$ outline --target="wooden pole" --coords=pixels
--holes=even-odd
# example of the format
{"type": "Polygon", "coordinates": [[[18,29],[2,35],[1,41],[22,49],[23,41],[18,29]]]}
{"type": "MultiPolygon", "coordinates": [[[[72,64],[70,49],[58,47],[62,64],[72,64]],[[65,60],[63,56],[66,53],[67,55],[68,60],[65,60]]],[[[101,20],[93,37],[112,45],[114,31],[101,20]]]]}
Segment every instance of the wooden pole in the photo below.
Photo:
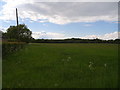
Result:
{"type": "Polygon", "coordinates": [[[16,15],[17,27],[19,23],[18,22],[18,12],[16,7],[16,15]]]}
{"type": "MultiPolygon", "coordinates": [[[[19,26],[18,19],[18,12],[16,7],[16,16],[17,28],[18,33],[19,35],[19,29],[18,24],[19,26]]],[[[18,35],[18,41],[18,43],[20,39],[18,35]]]]}

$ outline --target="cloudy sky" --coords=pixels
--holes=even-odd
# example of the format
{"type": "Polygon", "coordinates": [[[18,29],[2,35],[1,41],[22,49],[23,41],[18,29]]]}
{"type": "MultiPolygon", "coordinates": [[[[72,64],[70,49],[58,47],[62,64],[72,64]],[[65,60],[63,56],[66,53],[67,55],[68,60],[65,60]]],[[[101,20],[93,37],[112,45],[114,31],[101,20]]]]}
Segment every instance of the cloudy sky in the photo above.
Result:
{"type": "Polygon", "coordinates": [[[58,0],[54,0],[54,2],[50,2],[53,0],[45,0],[43,3],[43,0],[29,0],[29,2],[25,0],[0,0],[0,28],[2,31],[6,31],[7,28],[12,25],[16,25],[15,8],[18,8],[19,19],[19,23],[21,24],[25,23],[32,32],[33,32],[32,36],[35,38],[55,39],[74,38],[87,38],[91,39],[95,38],[106,39],[114,39],[118,38],[118,0],[106,0],[106,2],[104,2],[101,0],[84,0],[84,3],[83,0],[73,0],[69,0],[72,2],[69,2],[66,0],[66,2],[60,1],[62,2],[58,2],[58,0]]]}

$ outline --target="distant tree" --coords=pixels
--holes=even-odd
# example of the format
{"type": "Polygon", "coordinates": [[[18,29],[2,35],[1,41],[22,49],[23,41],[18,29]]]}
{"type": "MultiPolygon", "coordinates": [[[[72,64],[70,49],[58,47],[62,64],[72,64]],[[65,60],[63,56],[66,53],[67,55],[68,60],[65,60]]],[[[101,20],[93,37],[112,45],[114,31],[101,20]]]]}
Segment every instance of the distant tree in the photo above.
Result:
{"type": "Polygon", "coordinates": [[[115,39],[114,41],[115,43],[119,43],[120,45],[120,39],[115,39]]]}
{"type": "Polygon", "coordinates": [[[17,26],[10,26],[7,30],[7,35],[8,39],[15,39],[19,41],[26,42],[28,43],[28,41],[29,43],[32,38],[31,34],[33,33],[27,28],[28,27],[24,24],[20,24],[17,26]]]}

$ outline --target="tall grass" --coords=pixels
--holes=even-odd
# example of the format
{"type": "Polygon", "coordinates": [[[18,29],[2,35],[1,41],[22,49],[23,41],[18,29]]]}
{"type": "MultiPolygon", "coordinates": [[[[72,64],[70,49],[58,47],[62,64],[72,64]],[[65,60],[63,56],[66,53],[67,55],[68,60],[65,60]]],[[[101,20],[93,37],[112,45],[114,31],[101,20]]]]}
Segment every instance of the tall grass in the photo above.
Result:
{"type": "Polygon", "coordinates": [[[24,49],[16,53],[15,53],[8,57],[3,62],[3,88],[114,88],[118,87],[118,54],[117,49],[118,51],[118,45],[116,44],[47,44],[43,43],[45,44],[30,44],[24,49]]]}

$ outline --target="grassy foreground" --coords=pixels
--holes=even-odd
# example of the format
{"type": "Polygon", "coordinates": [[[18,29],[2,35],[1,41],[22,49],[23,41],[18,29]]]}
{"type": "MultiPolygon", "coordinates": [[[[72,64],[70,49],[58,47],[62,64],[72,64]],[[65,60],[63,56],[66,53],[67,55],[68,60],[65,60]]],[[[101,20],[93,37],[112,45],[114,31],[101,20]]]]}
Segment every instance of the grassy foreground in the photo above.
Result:
{"type": "Polygon", "coordinates": [[[56,44],[40,43],[38,44],[30,44],[24,49],[7,57],[6,60],[3,60],[3,88],[54,88],[113,88],[118,87],[118,45],[112,44],[56,44]]]}

